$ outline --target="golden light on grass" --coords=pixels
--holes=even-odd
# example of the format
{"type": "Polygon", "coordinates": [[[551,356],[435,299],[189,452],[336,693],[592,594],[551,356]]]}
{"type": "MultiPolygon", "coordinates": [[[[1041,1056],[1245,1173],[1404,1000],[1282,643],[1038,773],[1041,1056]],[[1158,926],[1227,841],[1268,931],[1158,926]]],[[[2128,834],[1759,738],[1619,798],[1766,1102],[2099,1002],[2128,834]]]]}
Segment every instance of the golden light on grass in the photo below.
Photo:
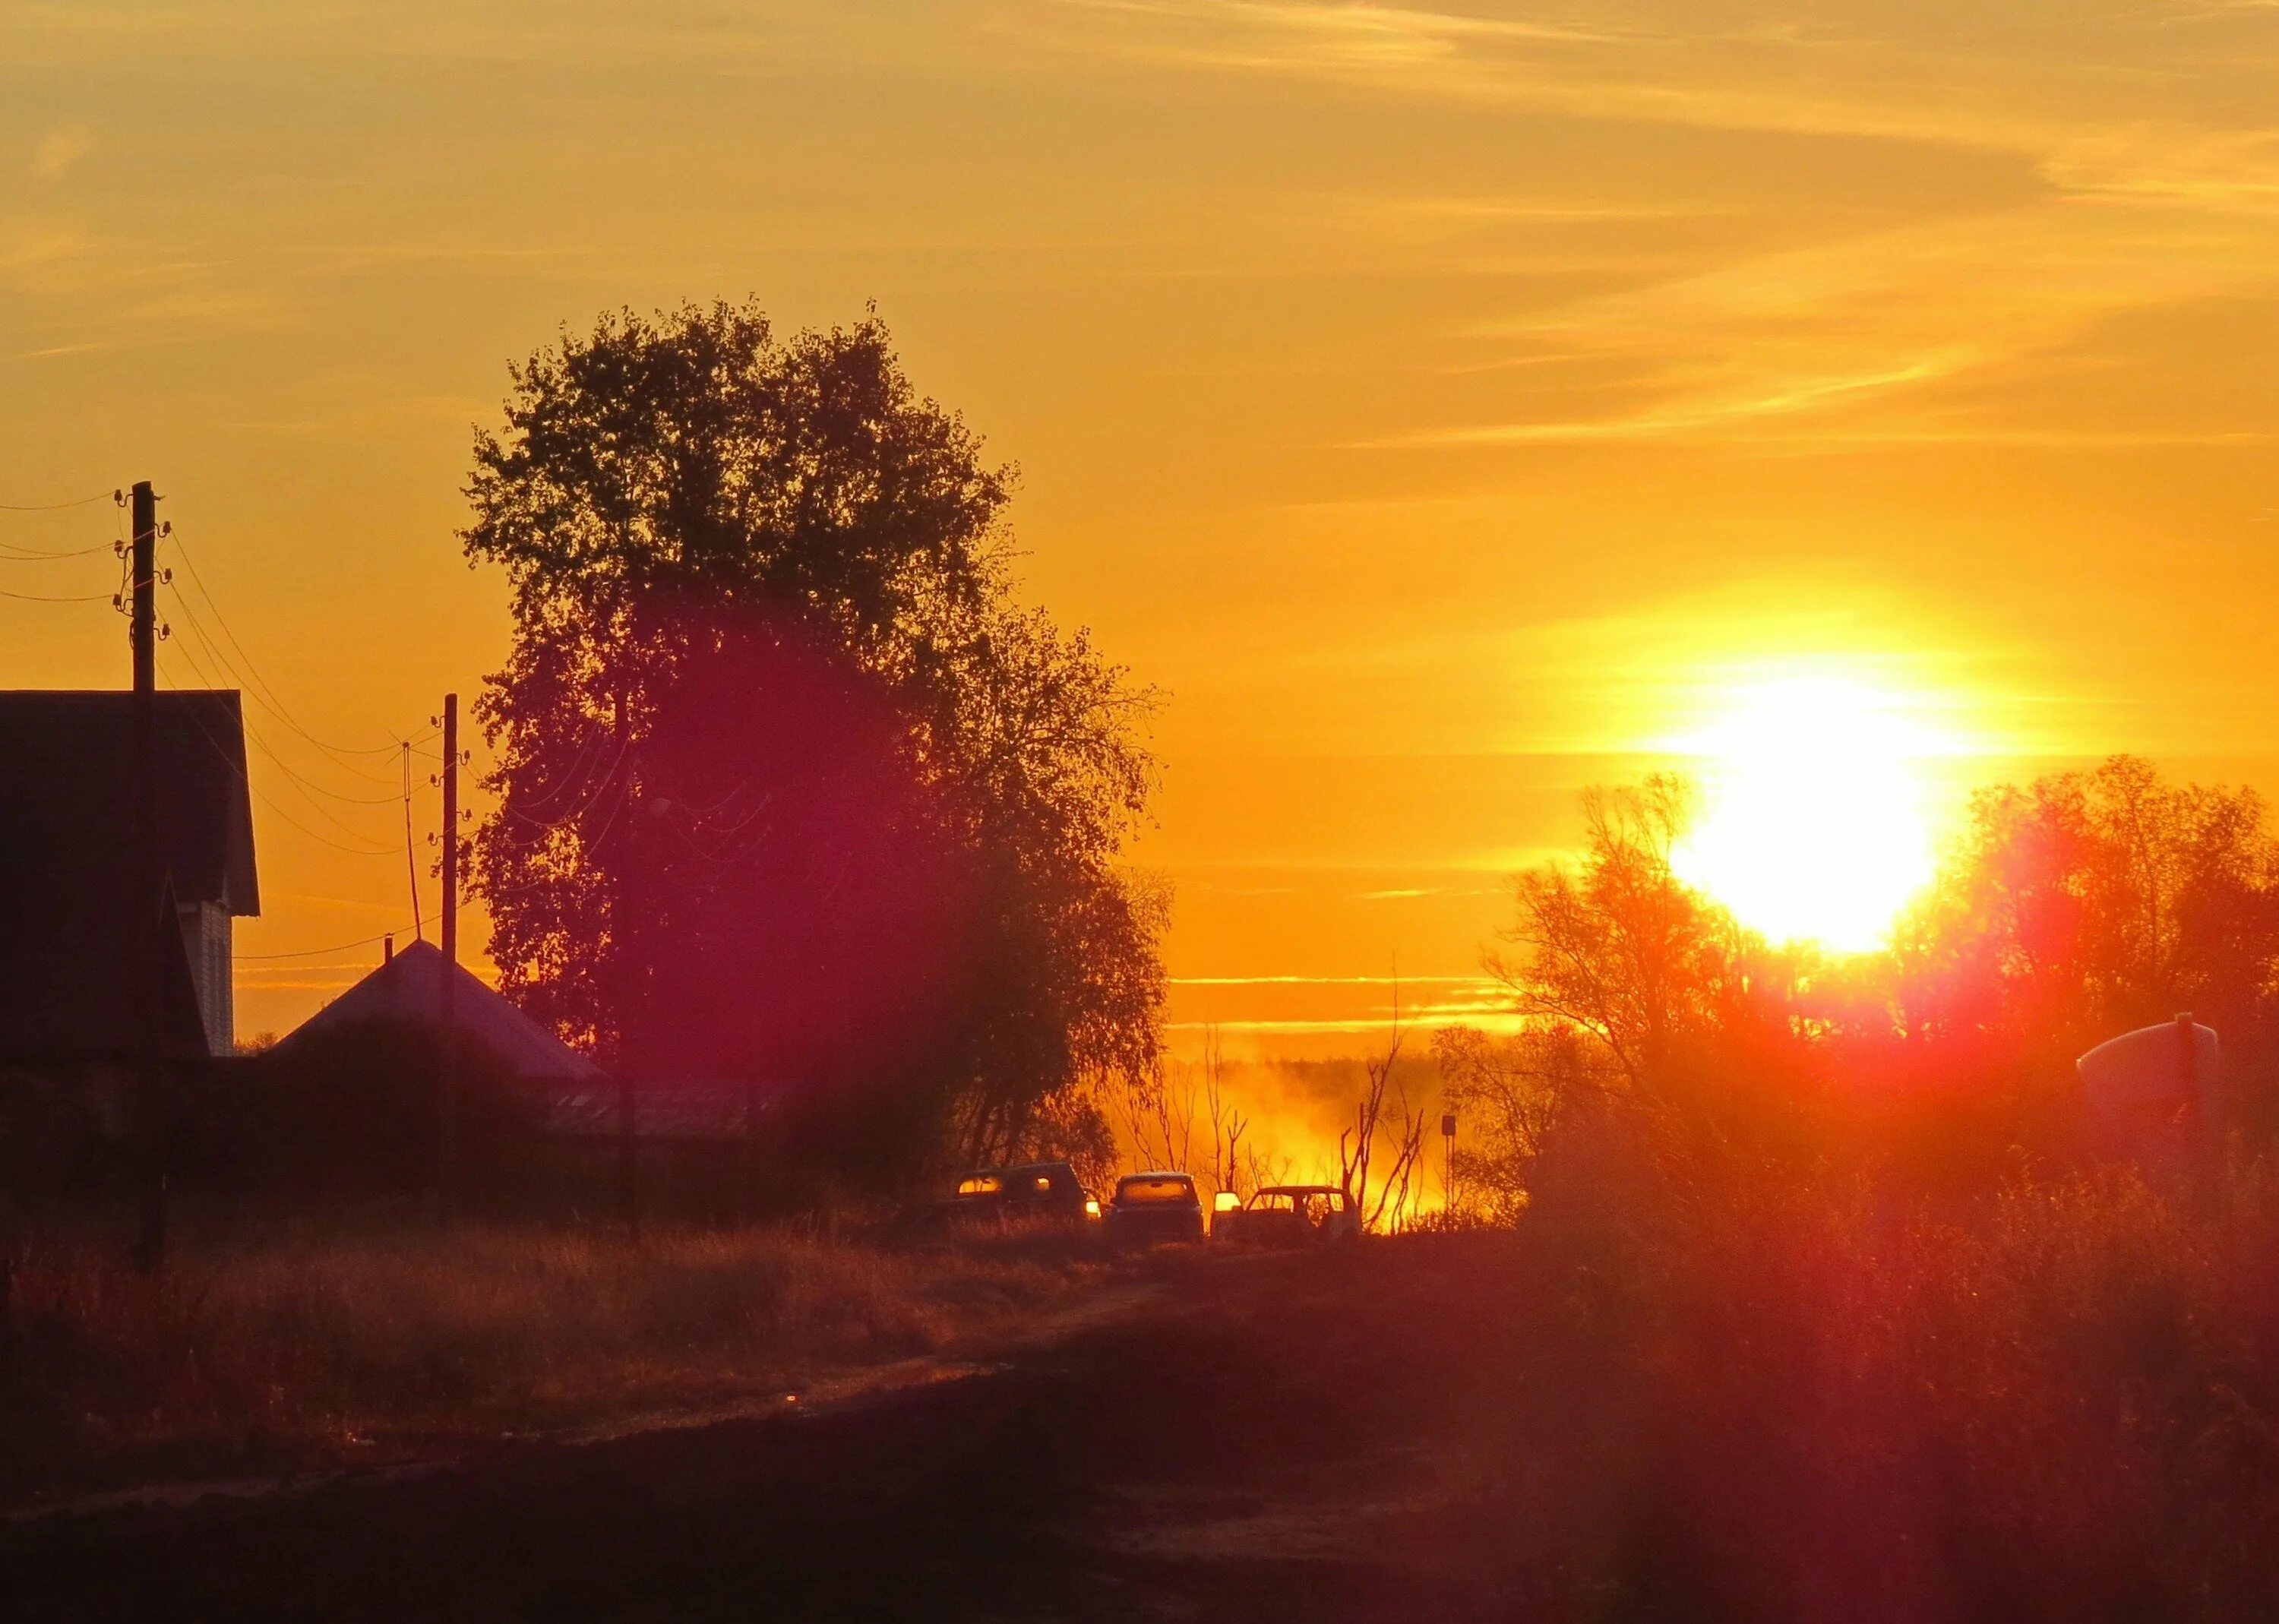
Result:
{"type": "Polygon", "coordinates": [[[1805,670],[1737,685],[1684,749],[1695,758],[1704,799],[1697,820],[1672,855],[1679,876],[1725,904],[1738,919],[1776,941],[1811,940],[1840,953],[1871,950],[1886,941],[1894,919],[1934,877],[1938,831],[1937,760],[1961,752],[1954,734],[1926,720],[1928,700],[1842,671],[1805,670]]]}

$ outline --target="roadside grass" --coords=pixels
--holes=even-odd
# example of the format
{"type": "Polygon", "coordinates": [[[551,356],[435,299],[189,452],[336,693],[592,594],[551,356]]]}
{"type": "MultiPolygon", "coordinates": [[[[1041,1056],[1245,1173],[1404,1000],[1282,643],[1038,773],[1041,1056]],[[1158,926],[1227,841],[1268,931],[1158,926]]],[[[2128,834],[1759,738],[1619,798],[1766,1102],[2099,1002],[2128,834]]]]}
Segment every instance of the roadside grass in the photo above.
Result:
{"type": "Polygon", "coordinates": [[[1639,1616],[1920,1618],[2271,1617],[2279,1599],[2279,1169],[2251,1162],[2196,1185],[2114,1168],[2015,1179],[1965,1202],[1932,1202],[1842,1181],[1737,1179],[1716,1190],[1595,1173],[1608,1222],[1546,1208],[1521,1228],[1535,1274],[1525,1336],[1505,1338],[1509,1360],[1481,1376],[1513,1395],[1502,1455],[1540,1467],[1557,1491],[1515,1507],[1554,1612],[1611,1596],[1639,1616]]]}
{"type": "Polygon", "coordinates": [[[0,1356],[0,1495],[101,1488],[164,1476],[212,1475],[421,1454],[508,1434],[603,1425],[631,1416],[700,1410],[783,1393],[819,1375],[928,1355],[1012,1330],[1096,1286],[1107,1271],[1064,1237],[1001,1236],[894,1250],[787,1226],[653,1231],[631,1246],[612,1232],[472,1224],[187,1237],[165,1273],[148,1278],[129,1268],[114,1233],[81,1230],[17,1235],[9,1245],[13,1285],[8,1341],[0,1356]]]}

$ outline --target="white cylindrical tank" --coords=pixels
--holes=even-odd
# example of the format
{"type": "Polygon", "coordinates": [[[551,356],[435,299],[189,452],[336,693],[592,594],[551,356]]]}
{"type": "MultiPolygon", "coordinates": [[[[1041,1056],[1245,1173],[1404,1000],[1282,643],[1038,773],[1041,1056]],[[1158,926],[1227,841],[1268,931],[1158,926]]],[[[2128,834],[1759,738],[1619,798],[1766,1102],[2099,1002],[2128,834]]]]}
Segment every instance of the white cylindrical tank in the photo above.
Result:
{"type": "Polygon", "coordinates": [[[2196,1023],[2190,1014],[2180,1014],[2174,1021],[2130,1031],[2101,1044],[2076,1060],[2076,1068],[2089,1107],[2109,1122],[2142,1122],[2168,1118],[2190,1109],[2212,1126],[2217,1122],[2219,1039],[2215,1030],[2196,1023]]]}

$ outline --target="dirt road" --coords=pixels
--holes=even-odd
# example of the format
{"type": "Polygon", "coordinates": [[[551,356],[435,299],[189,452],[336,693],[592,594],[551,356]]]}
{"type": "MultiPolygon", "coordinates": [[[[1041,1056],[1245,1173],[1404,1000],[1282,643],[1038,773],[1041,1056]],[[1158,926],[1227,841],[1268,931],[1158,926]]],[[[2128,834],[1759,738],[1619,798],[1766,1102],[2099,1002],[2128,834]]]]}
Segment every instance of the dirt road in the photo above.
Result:
{"type": "Polygon", "coordinates": [[[756,1620],[1486,1619],[1529,1612],[1502,1519],[1495,1458],[1469,1421],[1477,1396],[1441,1355],[1483,1329],[1447,1317],[1506,1314],[1493,1290],[1420,1298],[1411,1282],[1477,1272],[1448,1250],[1488,1243],[1454,1240],[1369,1245],[1319,1254],[1201,1260],[1173,1269],[1147,1304],[971,1374],[841,1406],[572,1445],[516,1445],[448,1470],[394,1479],[349,1477],[293,1494],[49,1517],[0,1530],[0,1597],[11,1620],[756,1620]]]}

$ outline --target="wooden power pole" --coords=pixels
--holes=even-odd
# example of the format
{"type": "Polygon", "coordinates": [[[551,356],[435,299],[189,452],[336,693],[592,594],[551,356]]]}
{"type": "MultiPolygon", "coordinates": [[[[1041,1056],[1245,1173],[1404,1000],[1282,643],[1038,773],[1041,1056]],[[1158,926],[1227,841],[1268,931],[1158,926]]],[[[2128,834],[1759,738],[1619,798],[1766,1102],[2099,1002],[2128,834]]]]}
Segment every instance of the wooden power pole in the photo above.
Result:
{"type": "Polygon", "coordinates": [[[457,921],[459,892],[458,801],[459,754],[457,694],[445,694],[441,719],[443,761],[441,777],[442,802],[441,945],[442,960],[439,1015],[441,1025],[438,1082],[438,1198],[443,1211],[450,1213],[457,1198],[457,1037],[456,1014],[458,951],[457,921]]]}
{"type": "Polygon", "coordinates": [[[164,1263],[166,1244],[167,1114],[165,1002],[168,982],[165,931],[175,923],[162,916],[167,891],[159,800],[155,679],[156,495],[150,481],[136,481],[131,491],[130,637],[132,652],[133,852],[134,898],[129,949],[134,961],[128,978],[137,1009],[137,1061],[135,1128],[139,1217],[134,1258],[139,1268],[153,1272],[164,1263]]]}
{"type": "Polygon", "coordinates": [[[622,992],[618,1060],[618,1175],[620,1216],[628,1243],[638,1243],[641,1225],[638,1174],[638,1119],[633,1066],[647,999],[646,967],[636,946],[641,936],[635,923],[640,900],[629,873],[637,845],[636,785],[625,693],[621,687],[616,695],[614,719],[623,801],[616,816],[621,845],[618,856],[611,929],[622,992]]]}

